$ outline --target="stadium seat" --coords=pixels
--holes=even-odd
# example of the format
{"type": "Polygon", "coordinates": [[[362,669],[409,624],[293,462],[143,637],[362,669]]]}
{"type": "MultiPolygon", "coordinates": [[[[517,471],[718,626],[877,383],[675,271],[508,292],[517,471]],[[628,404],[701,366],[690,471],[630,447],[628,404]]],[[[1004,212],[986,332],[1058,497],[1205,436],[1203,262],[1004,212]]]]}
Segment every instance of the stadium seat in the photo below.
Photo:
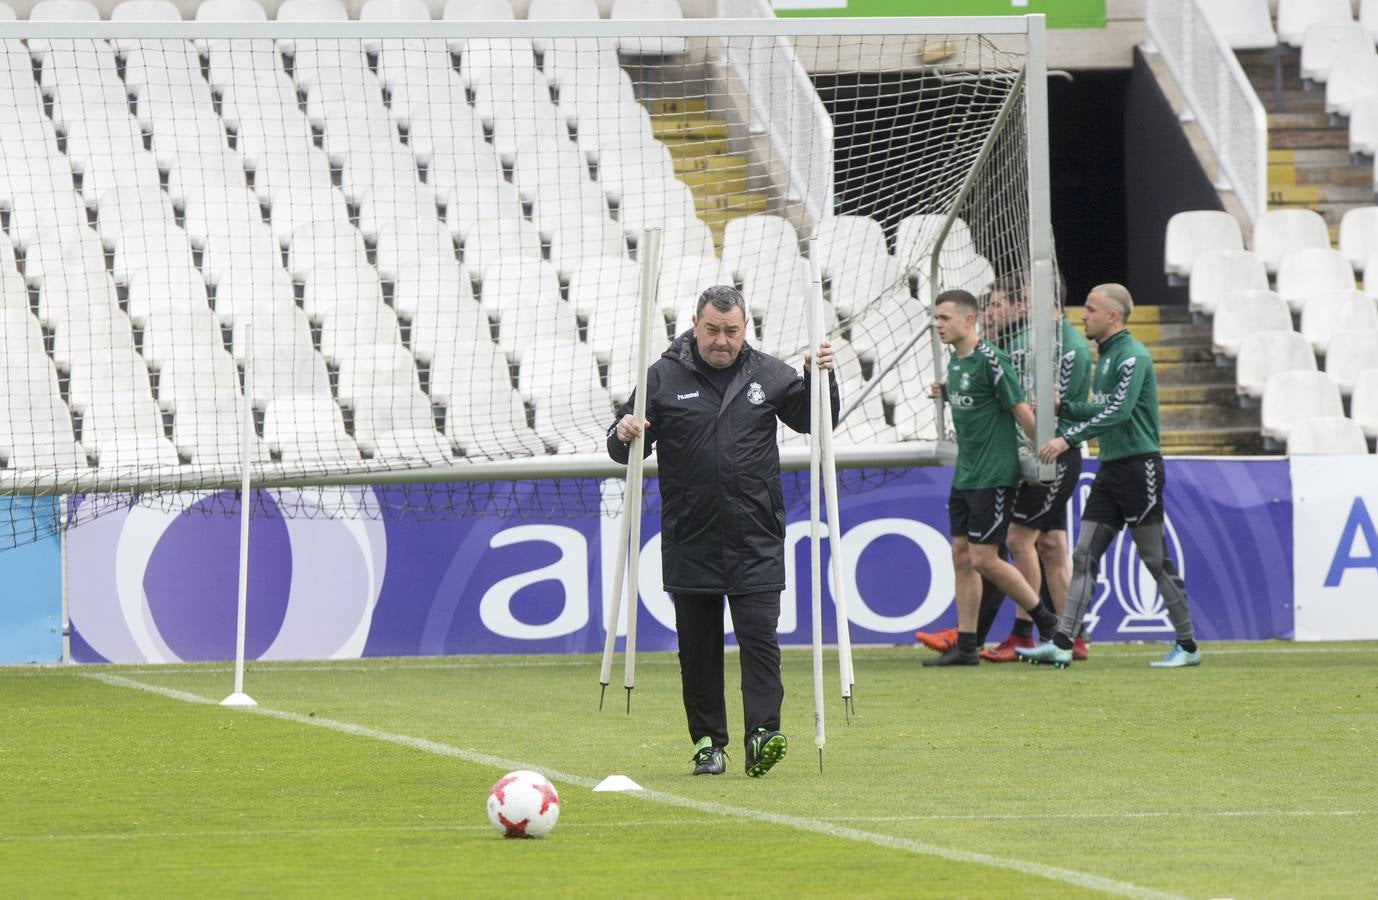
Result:
{"type": "Polygon", "coordinates": [[[1342,252],[1325,248],[1302,248],[1289,251],[1285,254],[1277,271],[1275,283],[1277,293],[1283,297],[1294,312],[1302,312],[1310,297],[1323,292],[1351,290],[1355,287],[1353,268],[1342,252]]]}
{"type": "Polygon", "coordinates": [[[516,17],[509,0],[447,0],[442,13],[443,20],[511,20],[516,17]]]}
{"type": "MultiPolygon", "coordinates": [[[[531,96],[540,97],[539,86],[545,85],[545,98],[550,99],[548,84],[536,66],[534,54],[528,42],[518,39],[484,38],[468,40],[461,58],[459,72],[466,86],[478,93],[491,82],[500,82],[499,91],[515,90],[530,89],[531,96]]],[[[498,111],[491,108],[487,111],[490,116],[498,111]]]]}
{"type": "MultiPolygon", "coordinates": [[[[421,0],[366,0],[358,10],[358,21],[430,21],[432,17],[428,6],[421,0]]],[[[378,38],[365,38],[363,45],[366,53],[378,53],[384,41],[378,38]]]]}
{"type": "Polygon", "coordinates": [[[1287,441],[1287,453],[1292,454],[1361,455],[1369,452],[1368,443],[1362,428],[1358,423],[1344,416],[1310,416],[1297,421],[1289,433],[1287,441]]]}
{"type": "Polygon", "coordinates": [[[755,214],[732,219],[724,230],[722,263],[735,275],[741,275],[740,266],[749,260],[799,256],[800,250],[798,237],[795,227],[784,217],[771,214],[755,214]]]}
{"type": "MultiPolygon", "coordinates": [[[[635,348],[638,328],[639,296],[634,288],[631,292],[609,293],[599,298],[598,305],[588,320],[586,342],[600,360],[608,361],[620,344],[635,348]]],[[[651,328],[652,355],[655,359],[661,350],[665,335],[663,318],[658,310],[653,309],[651,328]]]]}
{"type": "Polygon", "coordinates": [[[607,147],[596,141],[592,147],[584,147],[584,131],[579,131],[579,147],[586,151],[586,156],[598,164],[598,185],[612,203],[618,204],[627,185],[637,185],[646,179],[661,181],[675,177],[675,165],[666,146],[652,138],[641,141],[624,141],[620,131],[615,133],[617,140],[607,147]]]}
{"type": "MultiPolygon", "coordinates": [[[[575,141],[578,148],[590,162],[599,163],[604,152],[622,147],[630,147],[640,144],[651,148],[657,143],[648,109],[638,104],[620,103],[613,107],[604,107],[597,116],[584,116],[578,127],[575,141]]],[[[652,170],[643,173],[643,177],[653,177],[659,174],[652,170]]]]}
{"type": "Polygon", "coordinates": [[[626,243],[621,227],[606,216],[590,217],[575,214],[566,217],[542,218],[537,221],[543,238],[549,247],[549,259],[563,279],[570,279],[584,259],[610,257],[625,251],[626,243]]]}
{"type": "Polygon", "coordinates": [[[266,21],[267,17],[265,7],[257,0],[204,0],[196,7],[195,21],[234,22],[266,21]]]}
{"type": "Polygon", "coordinates": [[[14,10],[6,3],[0,3],[0,21],[16,21],[16,16],[14,10]]]}
{"type": "Polygon", "coordinates": [[[1176,213],[1170,218],[1166,230],[1164,254],[1166,272],[1170,280],[1175,278],[1185,281],[1191,277],[1194,260],[1202,253],[1219,250],[1236,251],[1243,249],[1243,238],[1238,222],[1228,213],[1216,210],[1198,210],[1176,213]]]}
{"type": "Polygon", "coordinates": [[[174,423],[187,407],[216,403],[227,406],[232,414],[240,414],[237,405],[241,396],[238,371],[235,360],[222,349],[198,357],[182,356],[175,357],[159,368],[158,389],[158,403],[161,409],[174,415],[174,423]]]}
{"type": "Polygon", "coordinates": [[[43,389],[34,391],[32,395],[22,394],[11,388],[0,402],[0,452],[10,469],[58,467],[83,467],[87,465],[86,454],[75,440],[71,413],[54,386],[53,390],[43,389]]]}
{"type": "MultiPolygon", "coordinates": [[[[577,315],[586,318],[596,314],[601,314],[605,307],[622,309],[622,297],[639,295],[640,281],[640,265],[620,255],[586,257],[575,269],[569,280],[568,300],[577,315]]],[[[667,258],[662,255],[662,272],[667,258]]]]}
{"type": "MultiPolygon", "coordinates": [[[[593,0],[530,0],[525,17],[529,20],[596,20],[601,18],[598,4],[593,0]]],[[[531,43],[537,52],[543,54],[550,49],[552,42],[551,37],[534,37],[531,43]]]]}
{"type": "Polygon", "coordinates": [[[883,256],[869,256],[859,255],[844,262],[834,270],[827,286],[826,296],[836,309],[839,316],[848,317],[858,314],[889,292],[897,289],[907,291],[906,280],[899,262],[887,254],[883,256]]]}
{"type": "Polygon", "coordinates": [[[216,286],[215,311],[217,317],[222,324],[233,325],[240,315],[251,313],[256,305],[263,305],[266,312],[272,314],[275,310],[284,313],[289,310],[300,312],[295,305],[293,285],[288,275],[279,266],[239,265],[230,268],[216,286]]]}
{"type": "Polygon", "coordinates": [[[1288,330],[1255,332],[1241,338],[1236,359],[1236,391],[1241,401],[1257,401],[1262,398],[1269,376],[1284,371],[1317,371],[1315,355],[1308,341],[1299,333],[1288,330]]]}
{"type": "MultiPolygon", "coordinates": [[[[255,299],[237,306],[231,323],[231,352],[236,361],[247,365],[251,363],[257,368],[260,362],[281,354],[290,353],[305,357],[315,357],[310,320],[303,311],[294,305],[283,306],[270,300],[255,299]]],[[[264,395],[264,390],[256,382],[254,392],[256,397],[264,395]]],[[[274,389],[273,393],[290,393],[295,391],[282,391],[274,389]]]]}
{"type": "Polygon", "coordinates": [[[398,343],[377,345],[360,345],[351,353],[340,360],[338,369],[337,398],[342,405],[357,406],[371,397],[385,398],[411,391],[420,394],[420,384],[415,363],[409,352],[398,343]]]}
{"type": "Polygon", "coordinates": [[[813,237],[811,251],[823,278],[828,279],[848,262],[857,258],[888,257],[889,253],[884,233],[878,221],[868,216],[856,215],[835,215],[827,218],[819,225],[813,237]]]}
{"type": "Polygon", "coordinates": [[[713,256],[668,258],[663,256],[658,281],[657,304],[662,312],[669,316],[677,316],[682,309],[694,307],[703,291],[712,286],[722,284],[733,284],[733,275],[724,264],[713,256]]]}
{"type": "Polygon", "coordinates": [[[444,224],[435,218],[417,219],[399,219],[380,228],[375,248],[377,272],[385,280],[393,280],[404,264],[431,259],[455,261],[456,249],[452,236],[444,224]]]}
{"type": "Polygon", "coordinates": [[[393,277],[392,305],[402,319],[409,320],[421,309],[441,303],[474,304],[471,278],[467,270],[452,258],[432,258],[413,258],[402,263],[393,277]]]}
{"type": "MultiPolygon", "coordinates": [[[[558,84],[558,105],[562,114],[572,128],[577,128],[581,113],[587,117],[595,118],[605,116],[619,105],[638,103],[630,76],[618,66],[572,64],[558,84]]],[[[546,68],[551,67],[547,60],[546,68]]]]}
{"type": "Polygon", "coordinates": [[[206,307],[174,310],[161,310],[143,316],[141,354],[151,367],[157,369],[171,359],[184,356],[197,357],[224,349],[224,340],[216,317],[206,307]]]}
{"type": "MultiPolygon", "coordinates": [[[[112,293],[106,297],[92,300],[84,305],[73,304],[72,312],[57,322],[53,339],[53,360],[57,365],[69,367],[80,364],[83,359],[119,350],[134,351],[132,325],[128,317],[116,304],[112,293]]],[[[8,339],[14,340],[14,324],[6,328],[8,339]]],[[[13,345],[8,345],[7,352],[14,352],[13,345]]],[[[13,314],[5,311],[6,317],[13,314]]]]}
{"type": "Polygon", "coordinates": [[[1350,114],[1348,136],[1349,151],[1351,155],[1363,155],[1371,158],[1378,154],[1378,96],[1365,96],[1355,101],[1350,114]]]}
{"type": "Polygon", "coordinates": [[[1378,0],[1359,0],[1359,10],[1357,18],[1358,22],[1365,27],[1377,43],[1378,41],[1378,0]]]}
{"type": "MultiPolygon", "coordinates": [[[[180,21],[182,17],[178,6],[169,0],[120,0],[110,8],[109,20],[113,22],[133,22],[180,21]]],[[[119,54],[124,55],[147,42],[138,38],[113,38],[110,42],[119,54]]]]}
{"type": "Polygon", "coordinates": [[[344,302],[335,301],[321,317],[323,321],[320,342],[320,353],[326,360],[337,364],[363,346],[401,344],[399,325],[395,312],[389,307],[361,296],[344,302]]]}
{"type": "Polygon", "coordinates": [[[1263,393],[1261,411],[1262,433],[1265,438],[1285,446],[1293,429],[1302,419],[1318,416],[1344,416],[1341,395],[1333,380],[1322,371],[1283,371],[1269,376],[1263,393]]]}
{"type": "Polygon", "coordinates": [[[1268,0],[1214,0],[1198,7],[1215,29],[1233,50],[1269,49],[1278,46],[1278,35],[1273,26],[1268,0]]]}
{"type": "Polygon", "coordinates": [[[74,411],[83,412],[92,405],[99,405],[112,395],[130,392],[152,396],[148,370],[143,360],[135,351],[132,345],[113,344],[105,348],[93,345],[86,354],[72,358],[67,400],[74,411]]]}
{"type": "Polygon", "coordinates": [[[484,309],[495,317],[524,304],[547,305],[562,302],[558,274],[550,263],[535,256],[499,256],[481,270],[480,301],[484,309]]]}
{"type": "Polygon", "coordinates": [[[603,38],[554,38],[542,59],[542,70],[552,85],[558,89],[582,72],[601,69],[613,72],[620,71],[620,58],[618,54],[618,39],[613,37],[603,38]]]}
{"type": "Polygon", "coordinates": [[[1312,25],[1320,23],[1345,23],[1353,21],[1350,0],[1277,0],[1277,31],[1279,39],[1293,47],[1301,47],[1307,31],[1312,25]]]}
{"type": "Polygon", "coordinates": [[[1351,397],[1350,415],[1361,427],[1369,440],[1378,439],[1378,367],[1362,371],[1356,379],[1351,397]]]}
{"type": "Polygon", "coordinates": [[[1252,238],[1252,249],[1260,258],[1269,274],[1276,273],[1283,257],[1290,250],[1306,248],[1330,248],[1329,229],[1320,213],[1307,209],[1279,209],[1264,211],[1255,223],[1252,238]]]}
{"type": "Polygon", "coordinates": [[[308,394],[317,394],[330,401],[331,395],[328,371],[321,356],[307,349],[270,344],[264,346],[263,352],[255,352],[250,360],[252,368],[252,384],[245,378],[255,405],[262,406],[279,397],[308,394]]]}
{"type": "Polygon", "coordinates": [[[1263,262],[1254,252],[1245,250],[1216,250],[1200,254],[1193,264],[1193,274],[1188,287],[1189,306],[1192,311],[1207,315],[1213,315],[1223,293],[1233,290],[1265,290],[1269,288],[1267,273],[1263,262]]]}
{"type": "MultiPolygon", "coordinates": [[[[1368,258],[1378,252],[1378,206],[1352,208],[1345,212],[1341,220],[1338,241],[1339,249],[1357,272],[1364,273],[1368,258]]],[[[1378,270],[1373,274],[1378,275],[1378,270]]]]}
{"type": "Polygon", "coordinates": [[[1320,291],[1310,296],[1301,312],[1300,333],[1308,340],[1316,354],[1322,356],[1326,354],[1332,337],[1340,332],[1378,328],[1378,315],[1373,297],[1361,291],[1351,289],[1320,291]]]}
{"type": "Polygon", "coordinates": [[[1362,54],[1374,55],[1374,43],[1366,29],[1353,21],[1342,23],[1318,23],[1309,27],[1303,39],[1300,62],[1302,79],[1307,82],[1326,83],[1332,69],[1339,60],[1362,54]]]}
{"type": "Polygon", "coordinates": [[[1285,301],[1275,292],[1264,289],[1229,290],[1221,294],[1212,321],[1212,336],[1213,352],[1233,359],[1237,355],[1240,343],[1247,335],[1260,331],[1283,331],[1292,329],[1291,313],[1285,301]]]}
{"type": "Polygon", "coordinates": [[[499,348],[505,352],[514,363],[522,363],[530,352],[540,353],[542,347],[577,344],[587,350],[587,345],[580,343],[577,319],[568,303],[556,298],[553,302],[535,302],[527,301],[502,311],[496,318],[498,330],[497,341],[499,348]]]}
{"type": "Polygon", "coordinates": [[[804,257],[792,254],[768,257],[751,261],[740,273],[743,294],[746,300],[748,310],[756,319],[768,319],[777,312],[803,310],[807,302],[807,293],[811,280],[811,265],[804,257]]]}
{"type": "Polygon", "coordinates": [[[1378,55],[1371,50],[1347,54],[1336,59],[1326,83],[1325,96],[1325,105],[1327,114],[1349,117],[1355,104],[1359,99],[1378,93],[1378,55]]]}
{"type": "MultiPolygon", "coordinates": [[[[455,185],[444,197],[446,229],[463,245],[467,261],[472,258],[481,260],[479,264],[470,263],[471,268],[481,269],[488,256],[493,255],[489,248],[508,246],[514,255],[540,255],[540,232],[523,217],[521,202],[515,188],[509,182],[480,180],[464,185],[455,185]],[[511,224],[496,226],[504,231],[503,236],[486,233],[495,223],[504,221],[511,224]]],[[[496,255],[504,255],[500,249],[496,255]]]]}
{"type": "Polygon", "coordinates": [[[409,324],[408,345],[418,362],[428,363],[437,356],[452,352],[457,347],[470,348],[476,346],[492,347],[492,324],[487,313],[472,300],[459,300],[432,297],[416,309],[409,324]]]}
{"type": "MultiPolygon", "coordinates": [[[[277,10],[275,17],[276,21],[307,22],[347,21],[349,17],[347,10],[339,0],[283,0],[277,10]]],[[[296,41],[291,38],[279,38],[276,43],[281,52],[291,55],[296,51],[296,41]]]]}
{"type": "MultiPolygon", "coordinates": [[[[675,20],[683,18],[683,12],[678,0],[613,0],[609,14],[611,20],[675,20]]],[[[670,56],[684,54],[687,48],[687,40],[682,37],[623,37],[619,39],[619,47],[622,53],[635,56],[670,56]]]]}
{"type": "Polygon", "coordinates": [[[1371,369],[1378,369],[1378,329],[1370,328],[1342,331],[1333,335],[1326,352],[1324,369],[1336,382],[1343,396],[1351,396],[1362,372],[1371,369]]]}
{"type": "MultiPolygon", "coordinates": [[[[102,457],[102,451],[117,438],[131,439],[140,438],[152,449],[160,438],[165,440],[162,415],[151,395],[141,392],[121,392],[109,394],[100,404],[94,404],[86,410],[82,418],[81,443],[88,451],[102,457]]],[[[174,452],[171,464],[177,464],[174,452]]],[[[161,449],[153,452],[165,454],[161,449]]]]}
{"type": "Polygon", "coordinates": [[[359,461],[357,446],[345,431],[341,410],[330,397],[314,394],[278,396],[268,402],[265,410],[263,436],[270,449],[280,454],[284,464],[293,462],[316,468],[359,461]]]}
{"type": "Polygon", "coordinates": [[[539,232],[533,224],[526,219],[505,217],[480,224],[477,231],[468,235],[464,241],[462,261],[470,271],[482,273],[484,278],[488,269],[511,257],[543,262],[539,232]]]}
{"type": "Polygon", "coordinates": [[[506,382],[483,386],[471,383],[468,387],[481,402],[468,403],[460,406],[452,405],[446,408],[445,432],[467,458],[474,460],[537,456],[546,453],[545,444],[528,424],[525,404],[516,389],[506,382]]]}

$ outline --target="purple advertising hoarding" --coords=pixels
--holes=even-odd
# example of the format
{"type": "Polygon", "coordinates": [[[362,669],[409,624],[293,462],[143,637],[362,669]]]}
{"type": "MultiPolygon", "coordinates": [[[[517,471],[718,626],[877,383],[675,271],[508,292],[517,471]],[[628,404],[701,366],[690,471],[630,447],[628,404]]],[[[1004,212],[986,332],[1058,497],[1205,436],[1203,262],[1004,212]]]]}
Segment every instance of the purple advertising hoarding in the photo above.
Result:
{"type": "MultiPolygon", "coordinates": [[[[605,607],[620,522],[617,516],[454,515],[428,521],[379,513],[370,489],[265,492],[262,501],[300,511],[316,502],[321,514],[255,518],[251,530],[247,653],[251,659],[312,659],[402,655],[598,652],[604,643],[605,607]]],[[[68,580],[75,660],[131,662],[224,659],[233,657],[238,524],[231,516],[196,514],[196,508],[223,503],[223,498],[187,495],[184,512],[139,507],[107,513],[69,532],[68,580]]],[[[1167,468],[1168,543],[1186,580],[1201,640],[1290,638],[1292,567],[1291,505],[1287,462],[1172,460],[1167,468]]],[[[896,470],[841,499],[852,640],[857,643],[911,643],[913,630],[955,624],[946,512],[950,468],[896,470]]],[[[1097,641],[1166,640],[1171,634],[1160,598],[1126,535],[1107,551],[1088,623],[1097,641]]],[[[649,482],[650,510],[644,516],[638,648],[659,651],[674,648],[673,609],[661,588],[658,500],[649,482]]],[[[807,504],[787,499],[787,588],[782,597],[781,640],[788,645],[810,642],[807,504]]],[[[1096,464],[1091,460],[1071,504],[1072,534],[1096,464]]],[[[545,484],[508,487],[529,494],[523,509],[540,508],[545,484]]],[[[830,643],[836,632],[830,593],[824,590],[824,635],[830,643]]],[[[599,508],[600,482],[590,480],[579,485],[591,510],[599,508]]],[[[427,485],[388,490],[415,493],[413,508],[427,498],[427,485]]],[[[786,498],[805,498],[804,482],[786,485],[786,498]]]]}

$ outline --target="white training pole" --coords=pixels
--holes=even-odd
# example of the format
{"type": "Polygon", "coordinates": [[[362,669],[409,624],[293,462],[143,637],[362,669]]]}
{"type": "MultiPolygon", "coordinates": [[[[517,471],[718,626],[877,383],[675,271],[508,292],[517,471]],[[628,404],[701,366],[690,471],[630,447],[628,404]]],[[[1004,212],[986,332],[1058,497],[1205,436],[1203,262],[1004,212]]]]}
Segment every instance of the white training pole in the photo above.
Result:
{"type": "Polygon", "coordinates": [[[820,431],[831,425],[830,419],[820,418],[820,402],[823,380],[817,367],[817,351],[822,331],[821,322],[821,286],[812,281],[807,311],[810,352],[810,470],[809,474],[810,530],[810,560],[813,680],[815,720],[815,742],[819,755],[819,766],[822,771],[825,737],[822,628],[821,529],[819,503],[819,492],[821,449],[820,431]]]}
{"type": "MultiPolygon", "coordinates": [[[[832,409],[829,390],[819,389],[816,421],[822,426],[816,432],[819,439],[821,455],[821,475],[827,519],[830,554],[831,587],[835,608],[841,696],[844,701],[844,714],[850,719],[850,704],[854,682],[849,629],[848,599],[845,591],[843,574],[846,562],[838,497],[835,457],[833,451],[832,409]]],[[[818,293],[815,302],[821,314],[821,284],[815,282],[811,288],[818,293]]]]}
{"type": "Polygon", "coordinates": [[[235,668],[233,693],[220,702],[222,706],[249,707],[258,705],[244,690],[245,646],[250,513],[251,507],[250,480],[251,450],[254,431],[252,403],[253,391],[253,326],[251,322],[245,326],[245,343],[250,349],[245,360],[245,378],[240,449],[242,474],[239,554],[235,668]]]}
{"type": "MultiPolygon", "coordinates": [[[[630,521],[629,505],[631,476],[627,475],[624,485],[623,508],[622,518],[619,528],[618,546],[614,570],[614,579],[611,594],[611,604],[600,672],[600,690],[599,709],[602,709],[606,688],[610,682],[613,656],[623,600],[624,579],[627,573],[627,561],[630,521]]],[[[630,470],[631,456],[628,463],[630,470]]]]}
{"type": "MultiPolygon", "coordinates": [[[[627,496],[623,514],[629,517],[628,538],[628,599],[624,683],[627,693],[627,709],[630,713],[630,700],[635,681],[636,647],[636,627],[639,602],[639,573],[643,453],[645,440],[644,432],[633,441],[630,449],[627,496]]],[[[659,228],[643,229],[638,247],[638,258],[641,264],[641,275],[638,318],[637,388],[633,414],[636,423],[644,423],[647,398],[645,388],[650,360],[650,345],[652,318],[656,307],[662,232],[659,228]]]]}

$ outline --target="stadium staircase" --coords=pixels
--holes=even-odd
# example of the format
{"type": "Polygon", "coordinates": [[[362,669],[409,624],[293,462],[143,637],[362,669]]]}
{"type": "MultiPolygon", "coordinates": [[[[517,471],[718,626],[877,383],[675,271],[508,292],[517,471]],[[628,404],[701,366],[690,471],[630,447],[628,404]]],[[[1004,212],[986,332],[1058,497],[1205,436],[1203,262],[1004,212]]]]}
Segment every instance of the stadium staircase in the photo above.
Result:
{"type": "Polygon", "coordinates": [[[1273,51],[1237,51],[1238,58],[1261,100],[1269,110],[1269,208],[1301,207],[1318,211],[1330,226],[1332,246],[1337,244],[1339,221],[1349,209],[1373,204],[1372,172],[1370,166],[1353,164],[1349,155],[1348,129],[1344,122],[1334,123],[1326,113],[1324,85],[1315,85],[1305,90],[1300,75],[1300,50],[1284,46],[1282,59],[1283,85],[1283,111],[1275,112],[1273,51]]]}
{"type": "Polygon", "coordinates": [[[729,127],[726,121],[711,114],[703,98],[662,98],[649,101],[653,133],[670,151],[677,177],[692,189],[699,217],[708,224],[720,253],[722,248],[724,230],[728,221],[743,215],[769,212],[767,194],[748,191],[748,159],[746,155],[730,152],[729,127]]]}
{"type": "MultiPolygon", "coordinates": [[[[1165,455],[1254,455],[1264,453],[1257,409],[1242,409],[1237,402],[1233,369],[1217,365],[1213,355],[1209,326],[1193,323],[1190,311],[1180,307],[1145,306],[1135,307],[1130,332],[1148,348],[1153,359],[1158,385],[1162,450],[1165,455]]],[[[1082,308],[1073,306],[1066,311],[1070,321],[1080,324],[1082,308]]]]}

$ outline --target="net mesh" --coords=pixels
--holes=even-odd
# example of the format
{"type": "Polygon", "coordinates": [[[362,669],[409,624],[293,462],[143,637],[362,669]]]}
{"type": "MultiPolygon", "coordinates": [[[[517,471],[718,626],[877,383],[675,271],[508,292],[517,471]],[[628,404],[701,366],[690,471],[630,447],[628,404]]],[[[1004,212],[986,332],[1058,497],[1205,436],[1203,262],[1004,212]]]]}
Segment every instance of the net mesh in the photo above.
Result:
{"type": "MultiPolygon", "coordinates": [[[[938,258],[938,283],[986,296],[994,280],[1028,269],[1027,156],[1018,81],[1024,58],[979,35],[788,38],[761,35],[668,39],[639,28],[609,37],[436,38],[376,39],[5,39],[0,57],[0,265],[4,380],[0,432],[3,494],[80,493],[64,507],[68,524],[130,502],[187,509],[183,491],[200,490],[199,510],[235,511],[245,408],[254,420],[248,454],[257,482],[306,485],[346,473],[422,482],[366,491],[294,489],[272,500],[277,513],[308,515],[597,514],[608,505],[579,480],[541,479],[542,460],[602,450],[613,409],[631,392],[641,228],[664,229],[652,357],[689,327],[698,293],[713,283],[737,284],[751,309],[750,343],[798,365],[807,341],[803,297],[814,272],[821,276],[844,400],[876,382],[838,428],[839,447],[935,439],[930,340],[910,341],[926,327],[937,238],[953,212],[938,258]],[[529,458],[535,491],[509,482],[441,481],[458,466],[529,458]]],[[[46,532],[56,517],[11,513],[0,542],[18,543],[46,532]]],[[[863,490],[884,472],[843,473],[843,493],[863,490]]]]}

